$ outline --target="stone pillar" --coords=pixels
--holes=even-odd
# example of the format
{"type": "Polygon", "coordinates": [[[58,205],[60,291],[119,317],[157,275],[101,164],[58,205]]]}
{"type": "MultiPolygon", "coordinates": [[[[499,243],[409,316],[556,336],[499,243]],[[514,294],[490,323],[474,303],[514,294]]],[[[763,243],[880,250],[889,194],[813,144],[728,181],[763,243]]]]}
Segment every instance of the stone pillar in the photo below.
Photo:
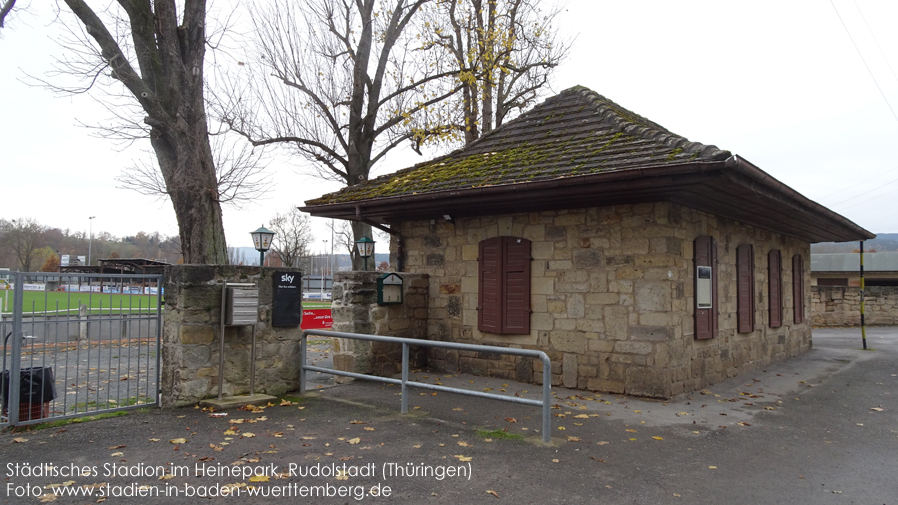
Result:
{"type": "Polygon", "coordinates": [[[253,330],[256,335],[256,369],[255,392],[277,396],[299,387],[300,327],[277,328],[270,326],[273,282],[272,276],[275,271],[301,272],[296,268],[278,268],[220,265],[175,265],[165,268],[165,305],[162,338],[162,403],[165,408],[193,404],[200,400],[217,396],[218,388],[222,286],[225,282],[254,283],[259,287],[259,322],[254,326],[230,326],[225,328],[224,395],[229,396],[249,393],[250,350],[253,330]]]}
{"type": "MultiPolygon", "coordinates": [[[[398,273],[403,279],[403,304],[382,306],[377,304],[377,279],[385,274],[380,272],[354,271],[350,272],[335,272],[334,279],[332,311],[333,331],[425,339],[427,326],[429,276],[425,274],[398,273]]],[[[361,340],[341,339],[335,346],[339,350],[334,357],[334,368],[346,371],[387,376],[401,372],[401,346],[361,340]]],[[[426,360],[426,348],[410,348],[410,363],[415,367],[423,366],[426,360]]]]}

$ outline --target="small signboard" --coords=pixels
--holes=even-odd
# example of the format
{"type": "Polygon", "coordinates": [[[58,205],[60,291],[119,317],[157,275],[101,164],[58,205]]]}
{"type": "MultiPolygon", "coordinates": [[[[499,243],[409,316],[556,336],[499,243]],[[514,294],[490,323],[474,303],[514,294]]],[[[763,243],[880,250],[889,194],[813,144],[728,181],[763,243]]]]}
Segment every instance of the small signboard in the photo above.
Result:
{"type": "Polygon", "coordinates": [[[290,272],[276,271],[273,276],[272,327],[299,327],[303,320],[302,299],[302,285],[300,272],[290,272]]]}
{"type": "Polygon", "coordinates": [[[313,329],[331,329],[333,325],[333,322],[331,314],[331,309],[308,309],[302,311],[303,315],[301,328],[304,330],[313,329]]]}
{"type": "Polygon", "coordinates": [[[403,300],[403,278],[399,275],[395,273],[388,273],[377,279],[378,304],[382,305],[401,304],[403,300]]]}

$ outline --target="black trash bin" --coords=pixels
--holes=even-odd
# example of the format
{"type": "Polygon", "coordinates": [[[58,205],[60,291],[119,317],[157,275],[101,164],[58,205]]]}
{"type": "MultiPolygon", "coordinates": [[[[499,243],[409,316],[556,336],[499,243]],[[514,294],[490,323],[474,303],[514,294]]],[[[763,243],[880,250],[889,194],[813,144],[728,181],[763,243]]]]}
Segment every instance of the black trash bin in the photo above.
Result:
{"type": "MultiPolygon", "coordinates": [[[[19,420],[24,421],[49,417],[49,403],[57,397],[52,367],[29,367],[20,370],[19,403],[19,420]]],[[[3,370],[2,375],[2,409],[5,416],[8,411],[10,375],[8,370],[3,370]]]]}

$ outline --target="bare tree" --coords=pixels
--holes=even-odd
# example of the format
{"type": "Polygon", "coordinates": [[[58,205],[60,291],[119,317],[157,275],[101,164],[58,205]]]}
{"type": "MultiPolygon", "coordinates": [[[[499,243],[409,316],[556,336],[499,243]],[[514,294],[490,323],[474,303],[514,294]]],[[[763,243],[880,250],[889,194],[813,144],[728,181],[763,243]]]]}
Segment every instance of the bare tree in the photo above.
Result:
{"type": "Polygon", "coordinates": [[[14,254],[21,271],[26,272],[32,271],[33,264],[39,258],[39,250],[41,246],[41,237],[45,229],[45,227],[32,218],[19,218],[5,222],[6,228],[3,232],[3,243],[12,250],[14,254]]]}
{"type": "Polygon", "coordinates": [[[242,265],[246,264],[246,257],[245,252],[235,247],[228,247],[228,261],[230,265],[242,265]]]}
{"type": "Polygon", "coordinates": [[[155,153],[166,191],[172,202],[178,222],[183,257],[186,263],[226,263],[227,257],[221,210],[221,195],[208,134],[204,97],[204,62],[207,40],[206,0],[184,0],[180,11],[174,0],[119,0],[117,7],[110,5],[96,12],[83,0],[63,0],[81,23],[68,26],[74,38],[84,42],[81,46],[71,46],[59,64],[59,73],[73,75],[84,79],[85,85],[75,88],[52,85],[57,91],[79,93],[102,87],[113,97],[128,96],[130,106],[101,100],[111,112],[120,118],[136,112],[143,122],[134,121],[113,133],[130,140],[148,137],[155,153]]]}
{"type": "MultiPolygon", "coordinates": [[[[211,135],[211,144],[216,172],[218,199],[220,203],[240,208],[247,203],[256,201],[264,196],[270,185],[270,176],[264,174],[263,152],[255,150],[242,139],[229,139],[224,135],[211,135]]],[[[155,160],[138,160],[130,167],[124,169],[120,175],[115,178],[120,188],[133,190],[141,194],[163,198],[169,198],[169,190],[155,160]]]]}
{"type": "MultiPolygon", "coordinates": [[[[456,92],[461,86],[446,86],[446,79],[454,79],[458,72],[450,58],[421,58],[421,33],[428,28],[418,24],[418,13],[426,7],[435,8],[435,0],[312,0],[304,3],[281,2],[276,5],[258,5],[252,11],[254,26],[259,38],[255,62],[240,67],[241,73],[230,75],[227,92],[218,97],[218,112],[234,131],[244,136],[255,146],[278,144],[289,148],[310,162],[319,175],[352,186],[366,182],[373,166],[395,147],[407,141],[420,145],[428,139],[444,134],[440,115],[430,114],[431,108],[456,92]]],[[[353,234],[356,239],[370,234],[370,226],[353,221],[353,234]]],[[[361,263],[356,257],[353,268],[361,268],[361,263]]]]}
{"type": "Polygon", "coordinates": [[[16,0],[4,0],[0,6],[0,28],[4,28],[6,19],[11,12],[14,6],[15,6],[16,0]]]}
{"type": "Polygon", "coordinates": [[[291,208],[291,210],[283,214],[277,214],[269,221],[269,228],[276,233],[273,238],[272,245],[272,250],[279,255],[284,265],[308,269],[308,260],[310,256],[310,247],[313,241],[310,218],[295,208],[291,208]]]}
{"type": "Polygon", "coordinates": [[[568,55],[570,43],[559,39],[552,25],[560,10],[554,7],[544,13],[540,8],[538,0],[455,0],[440,2],[441,8],[429,22],[436,27],[428,33],[430,45],[443,48],[451,54],[458,68],[458,78],[462,85],[461,101],[454,97],[451,101],[451,106],[444,109],[448,114],[446,122],[462,134],[466,145],[502,125],[504,121],[526,110],[538,100],[540,91],[545,88],[552,71],[568,55]]]}

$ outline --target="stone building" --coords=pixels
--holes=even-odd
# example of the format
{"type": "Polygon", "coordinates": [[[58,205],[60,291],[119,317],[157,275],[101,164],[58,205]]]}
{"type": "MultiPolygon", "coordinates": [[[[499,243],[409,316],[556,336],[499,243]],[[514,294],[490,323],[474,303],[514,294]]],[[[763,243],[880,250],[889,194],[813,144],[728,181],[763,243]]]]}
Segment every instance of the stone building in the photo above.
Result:
{"type": "MultiPolygon", "coordinates": [[[[391,233],[391,266],[400,271],[428,275],[427,323],[419,338],[540,349],[553,358],[553,384],[591,390],[664,398],[698,388],[808,350],[812,344],[808,315],[810,242],[850,241],[873,237],[870,232],[792,190],[742,158],[722,150],[685,139],[583,87],[574,86],[459,151],[307,202],[301,209],[317,216],[364,221],[391,233]]],[[[432,367],[540,382],[541,368],[512,357],[432,350],[427,358],[432,367]]]]}

